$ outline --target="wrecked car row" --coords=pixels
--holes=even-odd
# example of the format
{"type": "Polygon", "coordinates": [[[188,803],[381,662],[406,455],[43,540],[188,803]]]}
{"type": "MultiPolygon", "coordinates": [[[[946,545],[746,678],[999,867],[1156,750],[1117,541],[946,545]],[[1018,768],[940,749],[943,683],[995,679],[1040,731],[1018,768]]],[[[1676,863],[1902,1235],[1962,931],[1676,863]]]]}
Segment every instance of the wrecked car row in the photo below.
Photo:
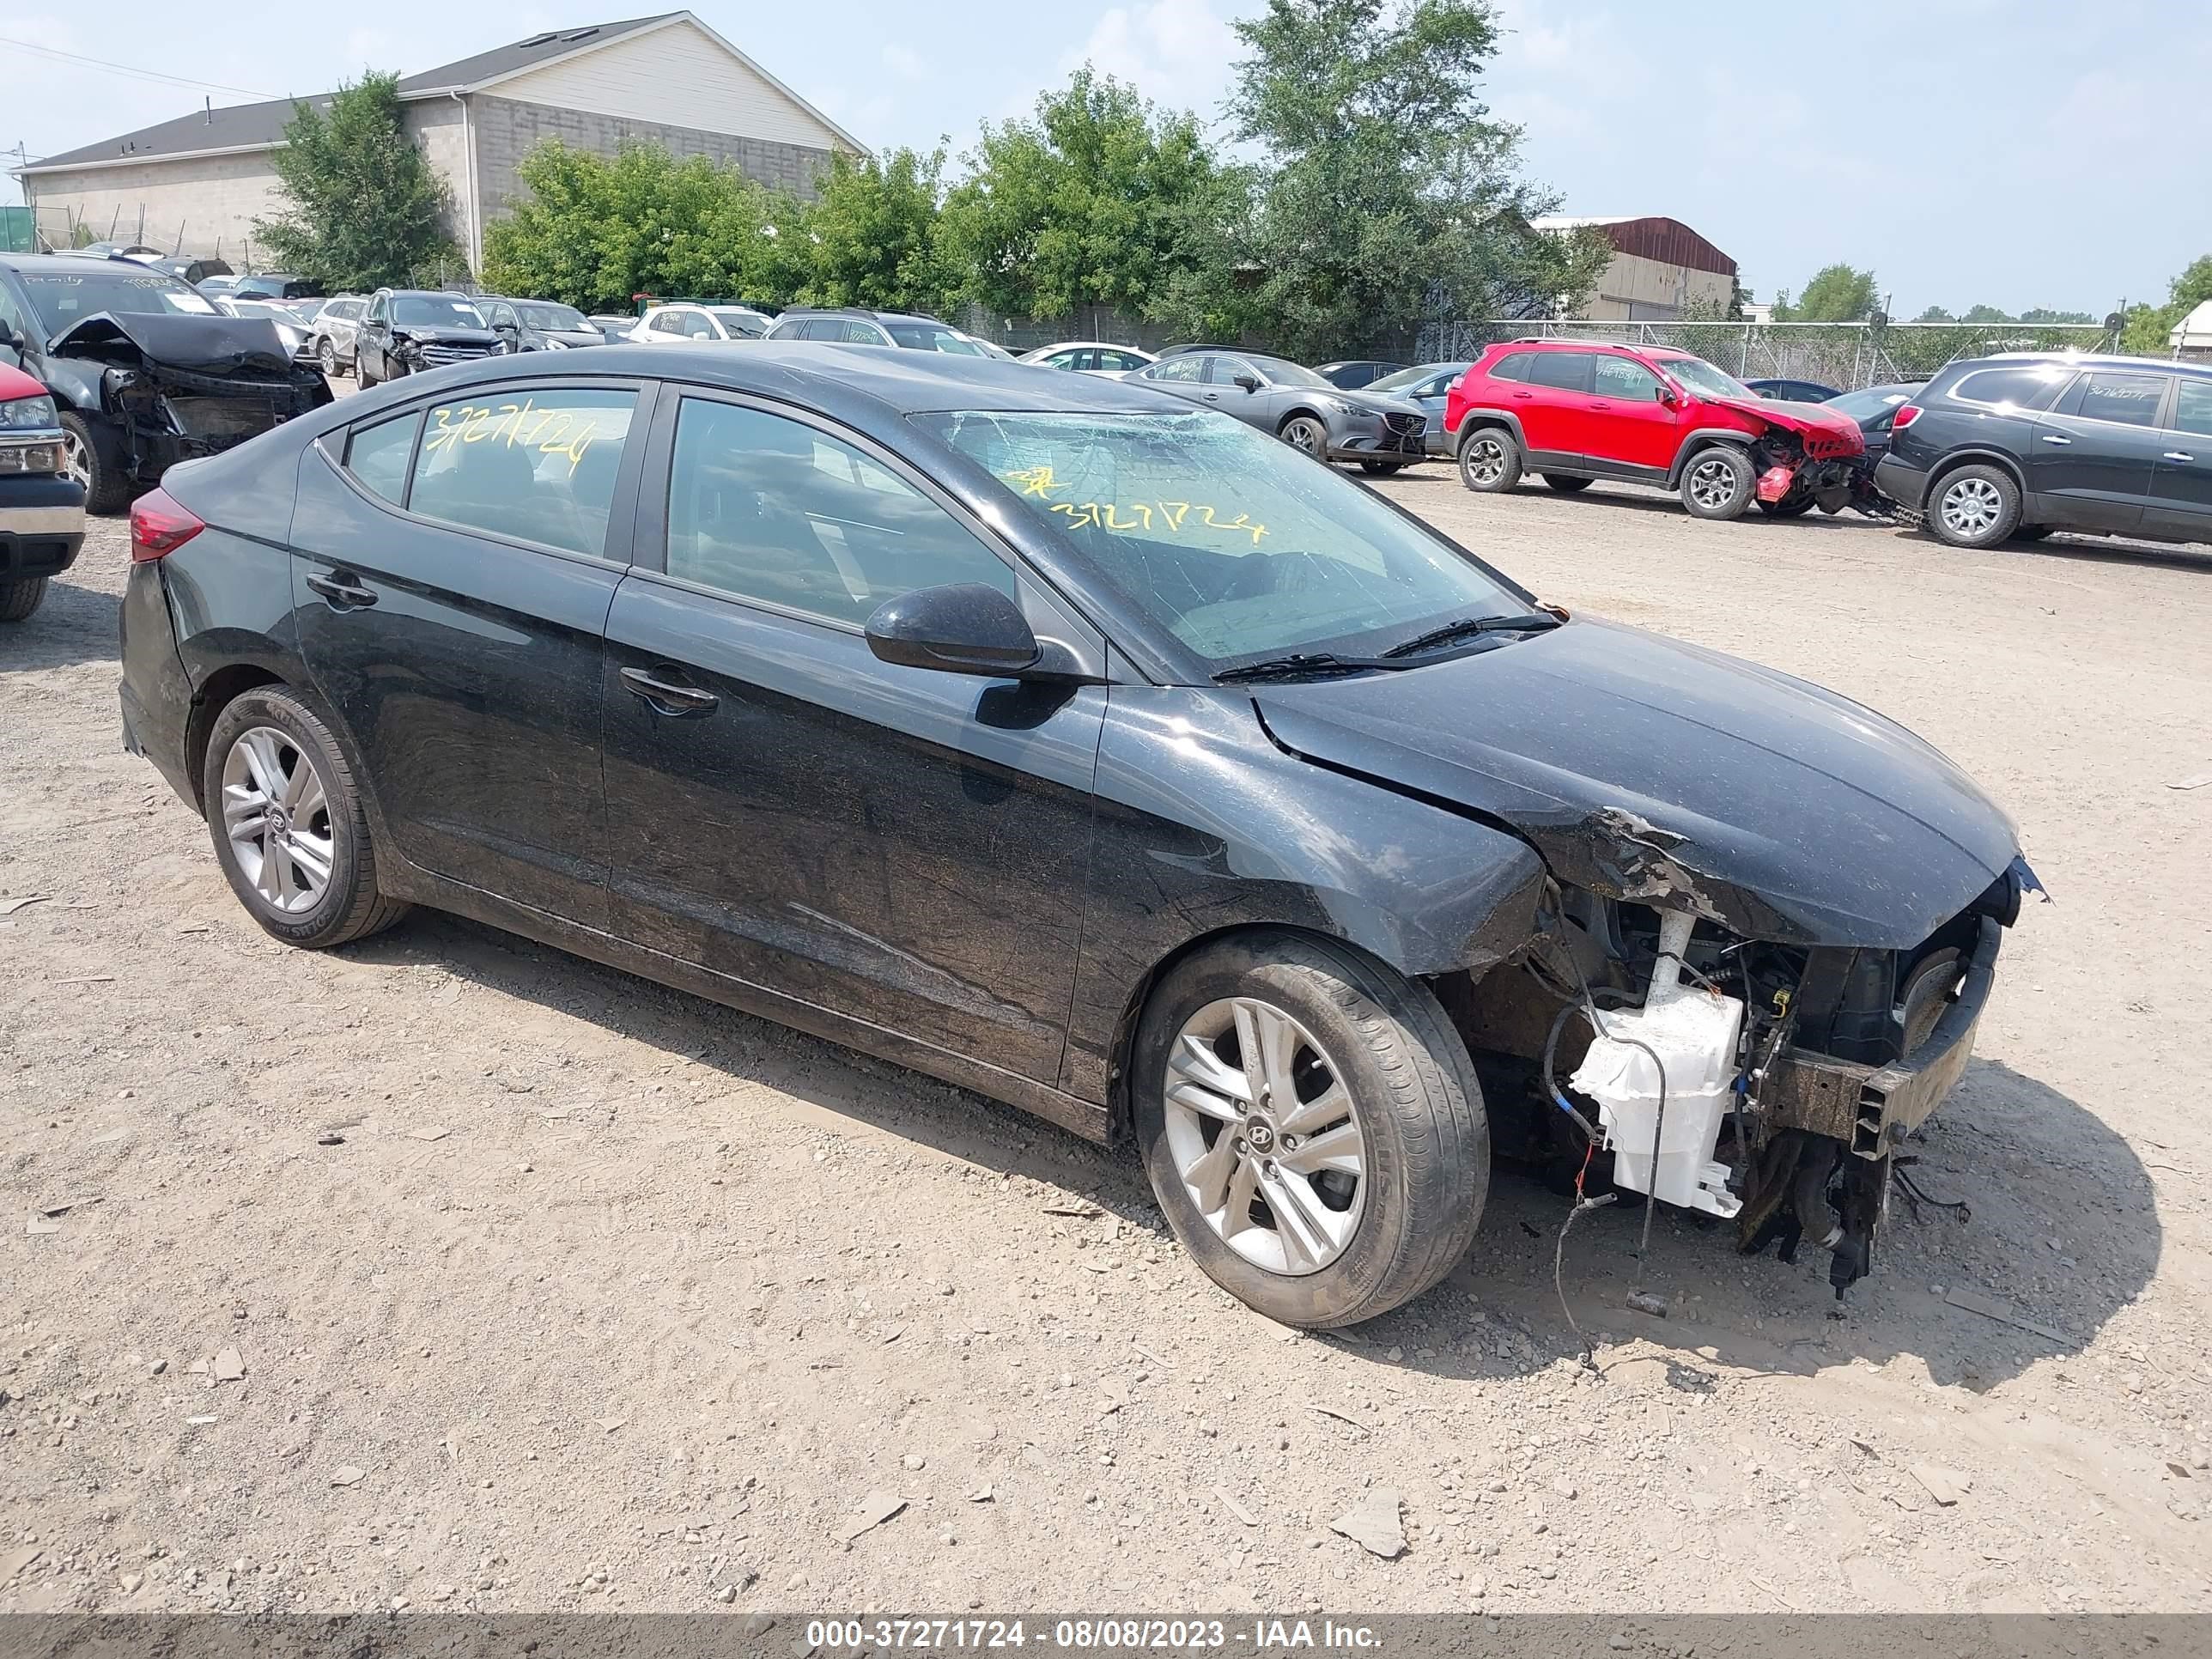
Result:
{"type": "Polygon", "coordinates": [[[1555,608],[1408,514],[1246,424],[1131,382],[857,347],[765,343],[742,352],[684,346],[490,358],[432,371],[307,414],[139,502],[123,618],[125,736],[209,823],[215,857],[246,911],[275,938],[313,949],[367,936],[418,903],[457,912],[894,1060],[1139,1152],[1167,1220],[1203,1272],[1273,1319],[1316,1328],[1366,1320],[1433,1285],[1474,1243],[1495,1151],[1545,1164],[1585,1199],[1619,1189],[1734,1219],[1745,1249],[1814,1243],[1839,1291],[1870,1267],[1902,1139],[1936,1107],[1969,1056],[2002,936],[2034,883],[2007,817],[1932,747],[1863,707],[1765,668],[1555,608]]]}

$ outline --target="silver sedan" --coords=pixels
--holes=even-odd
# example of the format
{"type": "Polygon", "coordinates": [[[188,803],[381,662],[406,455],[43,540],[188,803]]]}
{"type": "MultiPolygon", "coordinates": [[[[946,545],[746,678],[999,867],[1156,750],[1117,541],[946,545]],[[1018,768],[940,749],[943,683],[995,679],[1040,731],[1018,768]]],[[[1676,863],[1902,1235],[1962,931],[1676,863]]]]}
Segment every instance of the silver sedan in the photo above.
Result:
{"type": "Polygon", "coordinates": [[[1273,356],[1245,352],[1185,351],[1170,354],[1127,377],[1131,384],[1146,384],[1226,412],[1328,462],[1358,462],[1370,475],[1387,475],[1425,458],[1427,416],[1419,406],[1401,398],[1337,388],[1310,369],[1273,356]]]}

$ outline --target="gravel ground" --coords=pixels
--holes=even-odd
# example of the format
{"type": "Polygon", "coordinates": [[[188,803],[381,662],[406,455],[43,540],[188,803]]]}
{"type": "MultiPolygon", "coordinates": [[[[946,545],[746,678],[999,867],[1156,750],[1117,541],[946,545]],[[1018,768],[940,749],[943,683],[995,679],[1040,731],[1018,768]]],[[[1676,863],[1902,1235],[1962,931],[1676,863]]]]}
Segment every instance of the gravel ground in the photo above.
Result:
{"type": "Polygon", "coordinates": [[[2056,904],[2032,906],[2009,942],[1976,1061],[1927,1139],[1921,1181],[1973,1213],[1897,1214],[1875,1275],[1832,1317],[1824,1259],[1741,1261],[1723,1232],[1662,1215],[1647,1278],[1675,1307],[1663,1322],[1625,1311],[1638,1215],[1600,1211],[1569,1240],[1565,1280],[1599,1363],[1584,1373],[1551,1286],[1560,1200],[1506,1172],[1469,1258],[1418,1303],[1341,1339],[1285,1333],[1214,1291],[1178,1256],[1132,1162],[946,1086],[477,927],[424,914],[364,945],[311,957],[267,940],[229,897],[199,823],[117,739],[113,618],[126,548],[110,520],[37,618],[0,636],[0,1609],[954,1609],[2212,1610],[2202,993],[2212,790],[2168,787],[2212,768],[2212,555],[2075,542],[1972,556],[1850,520],[1711,526],[1626,490],[1474,498],[1437,467],[1389,489],[1555,600],[1677,634],[1827,683],[1901,719],[1960,759],[2014,814],[2056,904]],[[1405,1550],[1386,1559],[1329,1527],[1348,1510],[1401,1507],[1405,1550]],[[2021,1325],[1952,1306],[1945,1291],[1995,1297],[2021,1325]]]}

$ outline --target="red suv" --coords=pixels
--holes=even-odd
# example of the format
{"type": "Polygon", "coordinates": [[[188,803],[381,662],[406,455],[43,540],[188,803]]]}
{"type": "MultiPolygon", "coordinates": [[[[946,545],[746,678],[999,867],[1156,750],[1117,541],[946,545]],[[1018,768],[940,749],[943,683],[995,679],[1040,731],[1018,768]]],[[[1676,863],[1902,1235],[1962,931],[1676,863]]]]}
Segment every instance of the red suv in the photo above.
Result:
{"type": "Polygon", "coordinates": [[[1526,339],[1488,347],[1449,392],[1444,422],[1467,488],[1485,493],[1511,489],[1526,470],[1538,471],[1553,489],[1571,493],[1600,478],[1675,490],[1693,517],[1736,519],[1753,503],[1772,516],[1794,517],[1817,505],[1830,514],[1852,505],[1880,511],[1857,422],[1824,405],[1768,401],[1694,354],[1669,349],[1553,339],[1526,339]]]}

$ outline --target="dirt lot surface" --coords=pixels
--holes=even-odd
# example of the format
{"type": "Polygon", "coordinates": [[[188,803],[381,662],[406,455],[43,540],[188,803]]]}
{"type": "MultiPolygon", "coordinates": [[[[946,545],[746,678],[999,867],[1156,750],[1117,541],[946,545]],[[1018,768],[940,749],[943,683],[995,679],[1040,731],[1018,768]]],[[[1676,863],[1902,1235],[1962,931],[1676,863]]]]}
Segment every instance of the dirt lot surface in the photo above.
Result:
{"type": "Polygon", "coordinates": [[[1903,720],[1960,759],[2013,812],[2056,904],[2032,906],[2009,940],[1976,1061],[1927,1139],[1921,1184],[1972,1213],[1896,1213],[1876,1272],[1834,1319],[1823,1255],[1742,1261],[1723,1232],[1663,1215],[1648,1277],[1674,1304],[1664,1322],[1626,1311],[1638,1216],[1601,1210],[1568,1240],[1565,1279],[1581,1322],[1606,1336],[1585,1373],[1551,1286],[1561,1200],[1505,1172],[1469,1258],[1417,1304],[1341,1340],[1279,1330],[1206,1285],[1171,1245],[1133,1163],[945,1086],[477,927],[423,914],[365,945],[318,957],[268,940],[230,898],[196,817],[117,742],[115,610],[126,553],[112,520],[33,622],[0,634],[0,1608],[1238,1609],[2212,1609],[2212,1353],[2203,1040],[2212,789],[2169,787],[2212,768],[2212,555],[2069,542],[1973,556],[1851,520],[1711,526],[1622,490],[1475,499],[1437,467],[1392,490],[1557,601],[1681,635],[1829,684],[1903,720]],[[1328,1524],[1396,1494],[1407,1547],[1385,1559],[1328,1524]]]}

